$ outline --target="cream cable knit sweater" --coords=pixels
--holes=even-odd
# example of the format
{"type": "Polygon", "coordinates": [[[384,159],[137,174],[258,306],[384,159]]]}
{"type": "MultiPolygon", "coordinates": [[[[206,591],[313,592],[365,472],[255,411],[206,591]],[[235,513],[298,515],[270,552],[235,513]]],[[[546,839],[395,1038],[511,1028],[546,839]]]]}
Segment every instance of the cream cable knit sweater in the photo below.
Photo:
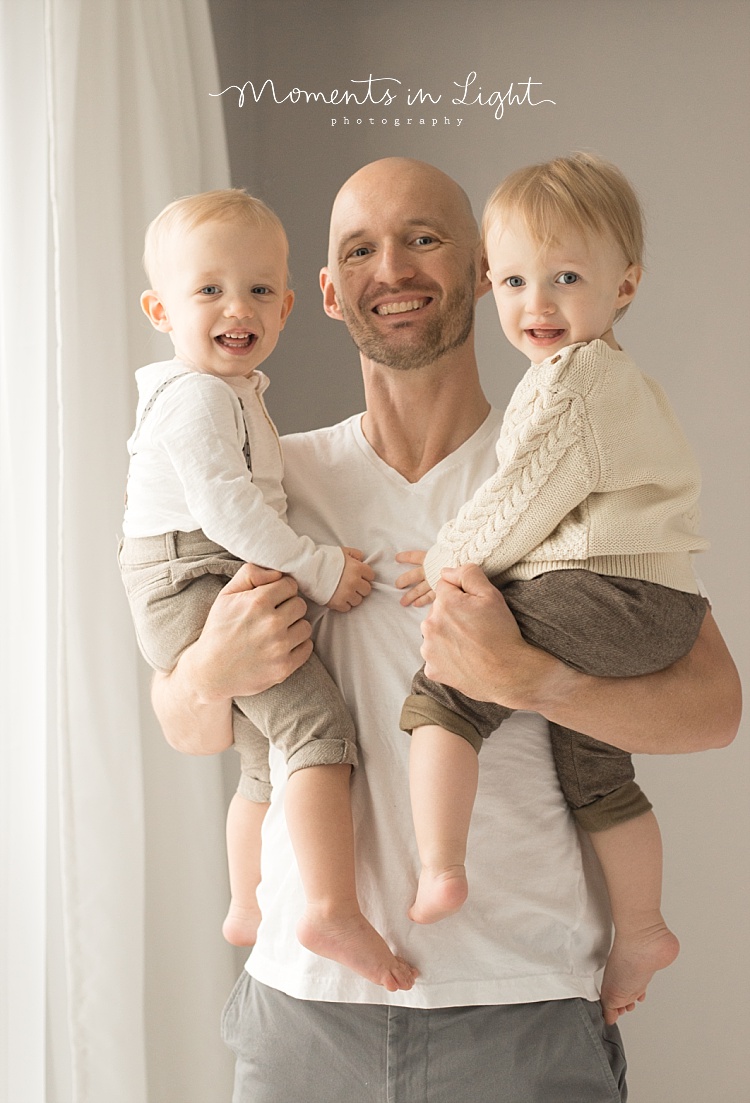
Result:
{"type": "Polygon", "coordinates": [[[505,414],[497,446],[498,470],[441,530],[425,561],[425,575],[434,589],[442,568],[474,561],[500,580],[528,579],[553,570],[576,568],[651,581],[697,594],[689,553],[705,550],[709,544],[698,534],[700,474],[685,438],[661,386],[644,376],[625,353],[599,341],[567,347],[537,366],[532,364],[516,388],[505,414]]]}

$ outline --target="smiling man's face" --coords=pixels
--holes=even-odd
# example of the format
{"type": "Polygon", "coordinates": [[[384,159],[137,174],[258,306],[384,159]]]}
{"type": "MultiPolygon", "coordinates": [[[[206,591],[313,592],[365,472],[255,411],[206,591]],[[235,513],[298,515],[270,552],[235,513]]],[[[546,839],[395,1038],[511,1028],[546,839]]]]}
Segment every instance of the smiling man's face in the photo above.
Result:
{"type": "Polygon", "coordinates": [[[332,214],[328,265],[320,276],[327,313],[343,320],[361,354],[375,363],[402,370],[422,368],[464,344],[472,333],[479,267],[478,233],[465,194],[447,176],[430,166],[405,160],[389,159],[366,166],[348,181],[337,197],[332,214]]]}

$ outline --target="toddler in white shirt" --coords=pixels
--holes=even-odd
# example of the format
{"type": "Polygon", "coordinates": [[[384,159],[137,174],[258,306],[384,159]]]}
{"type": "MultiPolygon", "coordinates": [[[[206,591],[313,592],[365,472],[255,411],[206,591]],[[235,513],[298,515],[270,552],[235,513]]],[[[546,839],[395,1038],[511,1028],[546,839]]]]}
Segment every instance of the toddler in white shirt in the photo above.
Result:
{"type": "MultiPolygon", "coordinates": [[[[279,219],[265,204],[236,188],[183,198],[167,206],[148,227],[144,263],[153,288],[142,293],[141,306],[155,328],[171,336],[175,358],[137,371],[139,398],[136,427],[128,445],[131,457],[119,560],[141,650],[155,670],[171,671],[183,651],[197,639],[216,596],[246,561],[294,576],[304,595],[336,612],[348,612],[369,595],[374,574],[358,549],[318,546],[287,526],[281,446],[262,397],[269,381],[257,368],[273,351],[293,304],[294,294],[287,286],[287,239],[279,219]]],[[[357,758],[354,726],[339,691],[315,654],[280,686],[233,703],[234,740],[242,762],[241,783],[228,811],[227,834],[232,900],[223,928],[226,939],[237,945],[254,945],[260,915],[255,893],[260,879],[260,830],[269,801],[268,739],[284,753],[289,773],[285,809],[307,902],[297,928],[299,941],[310,950],[337,961],[391,991],[412,988],[417,971],[393,953],[360,911],[356,893],[349,779],[357,758]]]]}

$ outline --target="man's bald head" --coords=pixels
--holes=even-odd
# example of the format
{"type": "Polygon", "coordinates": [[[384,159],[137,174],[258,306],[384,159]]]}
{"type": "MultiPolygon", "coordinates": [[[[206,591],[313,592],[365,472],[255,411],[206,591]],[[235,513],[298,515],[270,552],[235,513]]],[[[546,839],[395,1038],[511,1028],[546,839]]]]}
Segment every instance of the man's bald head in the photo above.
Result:
{"type": "Polygon", "coordinates": [[[328,266],[320,272],[325,308],[330,316],[344,321],[362,357],[389,368],[411,370],[431,365],[468,342],[472,334],[476,299],[489,288],[482,271],[480,235],[467,196],[455,181],[431,164],[404,158],[387,158],[364,166],[347,181],[337,195],[332,211],[328,266]]]}
{"type": "Polygon", "coordinates": [[[416,204],[423,206],[424,212],[443,221],[472,249],[480,242],[480,233],[466,192],[450,176],[428,163],[409,158],[389,157],[367,164],[351,176],[343,185],[335,198],[331,216],[328,258],[329,270],[335,271],[339,258],[339,247],[343,230],[351,231],[360,209],[363,213],[373,205],[380,207],[389,196],[412,195],[416,204]]]}

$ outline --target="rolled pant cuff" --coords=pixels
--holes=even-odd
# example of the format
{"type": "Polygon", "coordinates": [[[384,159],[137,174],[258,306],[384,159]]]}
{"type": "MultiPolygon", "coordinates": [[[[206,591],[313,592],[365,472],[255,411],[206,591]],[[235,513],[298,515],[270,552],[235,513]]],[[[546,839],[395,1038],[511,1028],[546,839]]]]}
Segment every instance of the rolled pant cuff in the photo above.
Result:
{"type": "Polygon", "coordinates": [[[340,739],[314,739],[307,743],[293,754],[287,761],[288,777],[298,770],[314,766],[346,764],[356,767],[358,760],[356,744],[348,740],[340,739]]]}
{"type": "Polygon", "coordinates": [[[581,808],[573,809],[573,813],[578,824],[582,829],[590,833],[602,831],[641,816],[652,809],[652,805],[635,781],[629,781],[614,791],[581,808]]]}
{"type": "Polygon", "coordinates": [[[400,719],[400,728],[411,734],[414,728],[432,725],[438,726],[459,736],[468,742],[478,754],[483,742],[482,738],[472,724],[430,697],[411,694],[404,703],[400,719]]]}
{"type": "Polygon", "coordinates": [[[272,788],[271,784],[243,774],[241,774],[237,792],[241,797],[253,803],[267,803],[271,801],[272,788]]]}

